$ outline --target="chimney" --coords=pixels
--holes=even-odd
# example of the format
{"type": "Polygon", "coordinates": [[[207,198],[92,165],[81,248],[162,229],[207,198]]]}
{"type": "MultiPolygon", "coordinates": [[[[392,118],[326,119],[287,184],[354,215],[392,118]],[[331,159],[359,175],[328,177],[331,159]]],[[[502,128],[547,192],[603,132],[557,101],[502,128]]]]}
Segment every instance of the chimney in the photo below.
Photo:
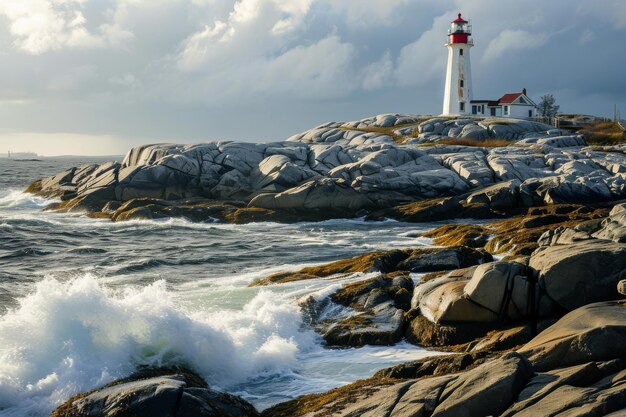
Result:
{"type": "Polygon", "coordinates": [[[527,95],[527,91],[525,87],[524,89],[523,87],[522,94],[527,95]]]}

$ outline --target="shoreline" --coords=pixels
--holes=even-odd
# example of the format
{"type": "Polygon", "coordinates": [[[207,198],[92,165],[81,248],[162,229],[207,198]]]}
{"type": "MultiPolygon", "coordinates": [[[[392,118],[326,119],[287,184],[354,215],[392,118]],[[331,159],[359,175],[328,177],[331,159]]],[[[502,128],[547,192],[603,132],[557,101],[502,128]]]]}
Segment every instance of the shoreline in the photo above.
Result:
{"type": "MultiPolygon", "coordinates": [[[[626,275],[626,152],[622,145],[599,148],[588,147],[582,136],[543,131],[544,127],[516,120],[497,127],[500,134],[512,135],[510,147],[488,148],[447,145],[417,147],[410,140],[398,145],[398,136],[362,131],[379,119],[366,119],[356,126],[337,124],[324,125],[281,142],[267,144],[213,143],[198,145],[149,145],[132,149],[122,162],[78,167],[31,183],[26,192],[62,200],[47,209],[65,212],[87,212],[87,216],[115,221],[180,217],[192,222],[254,223],[261,220],[281,223],[312,222],[341,218],[390,219],[413,224],[448,221],[419,236],[431,239],[436,247],[365,252],[353,257],[262,277],[251,285],[279,286],[290,282],[343,277],[356,273],[374,274],[366,279],[334,287],[325,297],[302,299],[299,306],[306,324],[322,336],[327,347],[391,346],[402,340],[424,347],[456,353],[451,356],[425,359],[379,371],[370,378],[320,394],[310,394],[275,405],[259,414],[246,402],[199,385],[179,370],[154,371],[160,375],[95,391],[63,405],[57,417],[83,415],[87,409],[117,405],[122,398],[135,398],[161,384],[169,385],[178,397],[197,392],[196,401],[167,406],[230,410],[228,415],[298,416],[421,415],[535,415],[543,407],[556,413],[577,407],[587,415],[604,415],[626,406],[625,354],[611,344],[626,346],[626,304],[621,283],[626,275]],[[564,400],[555,402],[552,397],[565,395],[564,400]]],[[[419,131],[418,139],[433,140],[427,131],[468,122],[428,119],[402,134],[419,131]]],[[[167,401],[155,391],[149,401],[167,401]]]]}

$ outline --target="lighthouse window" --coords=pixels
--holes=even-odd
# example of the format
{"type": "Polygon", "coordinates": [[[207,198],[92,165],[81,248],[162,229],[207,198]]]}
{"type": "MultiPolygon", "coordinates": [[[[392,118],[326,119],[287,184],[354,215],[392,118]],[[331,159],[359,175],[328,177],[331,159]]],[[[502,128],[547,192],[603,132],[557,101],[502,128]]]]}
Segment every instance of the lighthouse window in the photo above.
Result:
{"type": "Polygon", "coordinates": [[[463,49],[460,49],[460,55],[462,56],[464,52],[463,49]]]}
{"type": "Polygon", "coordinates": [[[459,104],[460,110],[461,112],[465,111],[465,104],[464,102],[460,102],[459,104]]]}
{"type": "Polygon", "coordinates": [[[459,83],[460,87],[464,87],[464,80],[459,80],[459,83]]]}

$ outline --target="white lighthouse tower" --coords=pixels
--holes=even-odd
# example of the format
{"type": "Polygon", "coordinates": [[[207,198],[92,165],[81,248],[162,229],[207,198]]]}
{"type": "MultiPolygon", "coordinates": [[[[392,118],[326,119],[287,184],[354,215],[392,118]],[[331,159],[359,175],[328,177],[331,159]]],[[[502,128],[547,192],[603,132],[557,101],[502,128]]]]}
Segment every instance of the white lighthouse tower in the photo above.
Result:
{"type": "Polygon", "coordinates": [[[457,19],[451,22],[451,28],[448,32],[448,40],[445,46],[448,48],[448,59],[445,88],[443,110],[443,115],[461,115],[469,113],[470,102],[472,99],[472,85],[470,55],[470,49],[473,45],[473,41],[471,35],[471,24],[462,18],[460,12],[457,19]]]}

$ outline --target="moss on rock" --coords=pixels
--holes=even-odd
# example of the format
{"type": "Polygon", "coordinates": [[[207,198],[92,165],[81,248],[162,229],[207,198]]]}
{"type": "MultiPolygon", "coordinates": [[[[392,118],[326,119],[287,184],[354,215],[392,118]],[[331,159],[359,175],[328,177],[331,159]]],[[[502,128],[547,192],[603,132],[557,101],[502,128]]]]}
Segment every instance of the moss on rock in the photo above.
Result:
{"type": "Polygon", "coordinates": [[[492,258],[484,252],[465,247],[455,247],[453,248],[431,248],[399,249],[373,252],[317,266],[307,267],[295,272],[280,272],[253,282],[250,286],[284,283],[299,280],[330,277],[336,275],[342,276],[348,274],[374,272],[391,273],[400,271],[421,272],[428,272],[461,268],[484,262],[489,262],[492,258]]]}

